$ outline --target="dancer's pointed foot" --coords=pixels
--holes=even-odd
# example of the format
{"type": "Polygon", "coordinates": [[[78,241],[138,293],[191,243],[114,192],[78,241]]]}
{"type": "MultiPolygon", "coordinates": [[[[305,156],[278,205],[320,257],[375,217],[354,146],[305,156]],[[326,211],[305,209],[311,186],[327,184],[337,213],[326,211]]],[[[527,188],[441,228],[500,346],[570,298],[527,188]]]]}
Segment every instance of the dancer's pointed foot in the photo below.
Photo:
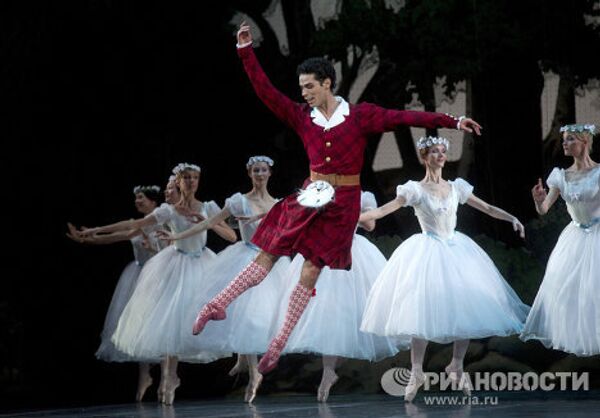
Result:
{"type": "Polygon", "coordinates": [[[248,370],[248,366],[247,361],[243,359],[242,355],[238,355],[238,359],[236,363],[228,373],[228,375],[233,377],[235,375],[248,370]]]}
{"type": "Polygon", "coordinates": [[[335,371],[330,369],[324,369],[322,379],[318,389],[317,400],[320,402],[326,402],[328,398],[331,387],[337,382],[339,378],[335,371]]]}
{"type": "Polygon", "coordinates": [[[415,397],[417,393],[419,388],[424,384],[425,380],[425,374],[421,371],[417,372],[413,371],[410,378],[405,390],[404,400],[408,402],[412,402],[415,397]]]}
{"type": "Polygon", "coordinates": [[[256,372],[252,374],[251,373],[248,384],[246,388],[245,395],[244,399],[246,403],[252,403],[256,396],[257,391],[261,384],[263,378],[262,374],[256,372]]]}
{"type": "Polygon", "coordinates": [[[164,403],[165,384],[166,384],[165,380],[163,379],[162,378],[157,391],[157,398],[158,402],[163,403],[164,403]]]}
{"type": "Polygon", "coordinates": [[[450,365],[445,368],[445,371],[449,379],[451,380],[453,388],[457,388],[462,390],[464,395],[471,396],[471,387],[469,379],[464,377],[464,373],[462,369],[454,368],[453,369],[450,365]]]}
{"type": "Polygon", "coordinates": [[[226,318],[226,314],[224,309],[213,302],[210,302],[204,306],[199,313],[194,323],[192,334],[197,335],[202,331],[209,320],[222,320],[226,318]]]}
{"type": "Polygon", "coordinates": [[[266,353],[261,359],[257,367],[259,373],[263,375],[268,373],[274,369],[277,365],[282,351],[284,347],[282,343],[281,345],[275,338],[271,343],[266,353]]]}
{"type": "Polygon", "coordinates": [[[166,405],[172,405],[174,401],[175,397],[175,393],[176,389],[180,386],[180,379],[177,377],[173,378],[168,378],[165,384],[164,394],[162,402],[166,405]]]}
{"type": "Polygon", "coordinates": [[[151,376],[149,375],[140,375],[138,381],[138,386],[136,396],[136,400],[137,402],[141,402],[144,396],[147,389],[151,386],[153,381],[151,376]]]}

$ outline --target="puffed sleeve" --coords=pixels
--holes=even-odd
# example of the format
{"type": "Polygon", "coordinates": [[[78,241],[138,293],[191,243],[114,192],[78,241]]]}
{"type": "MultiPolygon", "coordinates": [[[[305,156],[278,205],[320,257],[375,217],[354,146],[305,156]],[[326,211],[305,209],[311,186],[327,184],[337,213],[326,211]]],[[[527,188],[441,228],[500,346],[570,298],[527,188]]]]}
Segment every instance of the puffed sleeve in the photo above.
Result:
{"type": "Polygon", "coordinates": [[[218,214],[221,210],[221,208],[217,205],[215,201],[211,200],[212,201],[205,202],[205,206],[207,215],[210,218],[218,214]]]}
{"type": "Polygon", "coordinates": [[[459,203],[464,204],[469,198],[472,195],[474,187],[465,180],[461,178],[456,178],[454,182],[453,182],[455,187],[458,193],[459,203]]]}
{"type": "Polygon", "coordinates": [[[167,222],[172,218],[173,214],[173,210],[172,206],[166,203],[162,203],[159,207],[154,209],[154,211],[148,216],[153,216],[156,220],[158,224],[163,224],[167,222]]]}
{"type": "Polygon", "coordinates": [[[374,195],[370,192],[366,191],[362,191],[361,194],[361,210],[362,212],[377,208],[377,203],[374,195]]]}
{"type": "Polygon", "coordinates": [[[555,167],[547,178],[546,183],[547,184],[549,188],[555,188],[560,189],[561,182],[562,178],[561,171],[559,168],[555,167]]]}
{"type": "Polygon", "coordinates": [[[241,193],[236,193],[230,197],[226,199],[225,203],[224,208],[228,210],[231,215],[235,217],[241,216],[245,216],[243,204],[243,197],[241,193]]]}
{"type": "Polygon", "coordinates": [[[403,197],[406,201],[406,206],[413,206],[419,203],[421,199],[421,191],[420,187],[417,182],[413,181],[409,181],[402,185],[398,185],[396,191],[397,197],[403,197]]]}

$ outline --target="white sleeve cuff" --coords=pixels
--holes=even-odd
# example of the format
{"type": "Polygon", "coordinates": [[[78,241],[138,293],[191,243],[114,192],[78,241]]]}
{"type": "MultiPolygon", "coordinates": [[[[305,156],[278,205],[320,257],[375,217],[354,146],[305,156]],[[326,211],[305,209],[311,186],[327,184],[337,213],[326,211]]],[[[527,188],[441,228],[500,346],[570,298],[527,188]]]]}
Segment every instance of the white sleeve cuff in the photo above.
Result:
{"type": "Polygon", "coordinates": [[[460,125],[462,121],[462,120],[466,118],[467,117],[463,115],[458,118],[457,127],[457,128],[455,129],[460,130],[460,125]]]}
{"type": "Polygon", "coordinates": [[[248,46],[252,45],[252,41],[249,42],[248,42],[241,44],[237,43],[236,46],[239,49],[244,48],[248,46]]]}

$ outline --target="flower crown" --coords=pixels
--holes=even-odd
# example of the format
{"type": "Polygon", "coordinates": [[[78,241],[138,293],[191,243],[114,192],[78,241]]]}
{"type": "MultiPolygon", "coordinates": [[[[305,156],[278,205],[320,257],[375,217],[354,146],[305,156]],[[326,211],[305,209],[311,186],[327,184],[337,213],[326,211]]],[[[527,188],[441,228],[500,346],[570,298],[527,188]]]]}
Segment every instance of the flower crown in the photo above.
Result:
{"type": "Polygon", "coordinates": [[[583,133],[581,132],[587,131],[593,136],[595,133],[596,126],[593,124],[572,124],[570,125],[565,125],[560,128],[560,132],[583,133]]]}
{"type": "Polygon", "coordinates": [[[438,145],[440,144],[445,146],[446,150],[450,149],[449,148],[450,143],[449,142],[446,138],[442,137],[437,137],[429,136],[427,137],[422,137],[418,140],[416,145],[418,149],[423,149],[428,148],[434,145],[438,145]]]}
{"type": "Polygon", "coordinates": [[[133,188],[133,193],[136,194],[141,193],[145,194],[148,192],[160,193],[160,187],[156,185],[148,185],[150,186],[144,185],[138,185],[133,188]]]}
{"type": "Polygon", "coordinates": [[[267,163],[271,168],[274,164],[274,161],[270,158],[267,156],[251,156],[246,164],[246,168],[248,169],[258,162],[262,162],[267,163]]]}
{"type": "Polygon", "coordinates": [[[177,175],[184,171],[189,170],[200,172],[201,168],[197,165],[188,163],[181,163],[179,164],[173,168],[172,173],[176,175],[177,175]]]}

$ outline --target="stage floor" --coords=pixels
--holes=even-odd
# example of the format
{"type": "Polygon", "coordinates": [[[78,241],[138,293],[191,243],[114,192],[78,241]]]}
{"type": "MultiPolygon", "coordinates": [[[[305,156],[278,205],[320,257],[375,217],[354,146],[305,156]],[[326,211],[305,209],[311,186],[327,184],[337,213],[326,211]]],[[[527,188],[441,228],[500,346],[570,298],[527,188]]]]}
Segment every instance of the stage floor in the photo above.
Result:
{"type": "Polygon", "coordinates": [[[195,417],[214,418],[307,418],[312,417],[325,418],[348,417],[362,418],[371,417],[413,417],[426,418],[449,417],[453,418],[466,417],[559,417],[580,418],[597,417],[600,410],[600,393],[596,392],[575,393],[561,392],[533,393],[523,392],[480,392],[470,398],[451,393],[427,393],[427,398],[421,395],[412,404],[406,403],[400,398],[396,398],[386,395],[347,395],[331,396],[327,404],[318,404],[314,396],[295,395],[287,396],[264,396],[257,399],[254,405],[247,405],[236,399],[193,401],[184,400],[178,401],[170,408],[150,402],[135,404],[97,406],[82,408],[43,410],[4,414],[0,414],[0,417],[35,417],[96,418],[102,417],[119,418],[189,418],[195,417]]]}

